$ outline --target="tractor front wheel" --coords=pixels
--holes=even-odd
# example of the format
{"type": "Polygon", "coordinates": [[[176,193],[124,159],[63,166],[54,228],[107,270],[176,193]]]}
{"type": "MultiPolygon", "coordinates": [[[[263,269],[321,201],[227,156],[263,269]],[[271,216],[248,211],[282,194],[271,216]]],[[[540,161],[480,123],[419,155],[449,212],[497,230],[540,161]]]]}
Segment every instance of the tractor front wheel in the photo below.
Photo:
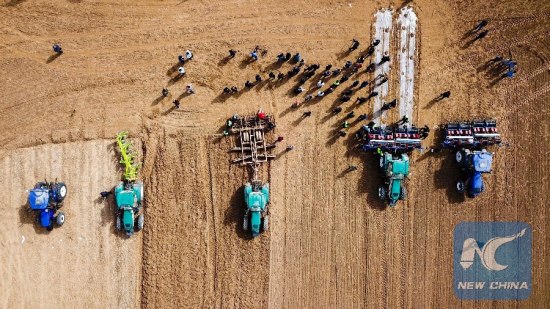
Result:
{"type": "Polygon", "coordinates": [[[137,230],[140,231],[143,229],[144,225],[144,216],[143,214],[139,214],[139,215],[137,219],[137,230]]]}
{"type": "Polygon", "coordinates": [[[122,226],[121,221],[121,219],[119,215],[117,215],[116,220],[116,230],[121,230],[122,226]]]}
{"type": "Polygon", "coordinates": [[[243,229],[244,231],[248,231],[248,218],[246,215],[243,220],[243,229]]]}
{"type": "Polygon", "coordinates": [[[56,217],[56,221],[57,225],[62,226],[64,224],[65,220],[65,216],[63,212],[59,212],[57,216],[56,217]]]}
{"type": "Polygon", "coordinates": [[[401,190],[400,199],[404,201],[405,199],[406,201],[407,195],[407,189],[403,186],[402,185],[401,190]]]}
{"type": "Polygon", "coordinates": [[[459,181],[456,183],[456,187],[459,192],[463,193],[465,189],[465,183],[463,181],[459,181]]]}
{"type": "Polygon", "coordinates": [[[386,190],[384,186],[380,186],[378,189],[378,195],[380,199],[385,200],[386,196],[386,190]]]}
{"type": "Polygon", "coordinates": [[[269,229],[269,217],[267,214],[264,218],[263,225],[263,231],[268,231],[269,229]]]}

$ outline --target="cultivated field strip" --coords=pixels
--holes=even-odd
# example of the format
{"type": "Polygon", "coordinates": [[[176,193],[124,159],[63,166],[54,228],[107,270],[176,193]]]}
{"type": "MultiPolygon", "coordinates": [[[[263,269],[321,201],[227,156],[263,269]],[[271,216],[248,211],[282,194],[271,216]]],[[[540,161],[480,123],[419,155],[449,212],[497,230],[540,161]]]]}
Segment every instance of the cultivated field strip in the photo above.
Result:
{"type": "MultiPolygon", "coordinates": [[[[154,144],[155,159],[152,173],[146,185],[154,188],[154,195],[148,202],[146,216],[150,222],[149,228],[144,230],[144,249],[143,306],[149,308],[163,308],[167,306],[202,308],[246,308],[265,307],[267,303],[269,264],[269,241],[267,235],[251,241],[242,229],[242,221],[245,207],[242,187],[248,174],[244,168],[229,163],[230,155],[227,151],[231,146],[229,139],[190,137],[180,132],[164,133],[154,133],[150,139],[158,139],[154,144]]],[[[268,178],[266,165],[262,177],[268,178]]]]}
{"type": "MultiPolygon", "coordinates": [[[[375,29],[374,40],[380,40],[380,43],[375,47],[374,58],[374,62],[376,66],[375,73],[375,77],[381,75],[386,75],[389,79],[390,65],[391,60],[380,65],[379,64],[381,61],[383,56],[390,56],[390,42],[392,27],[392,15],[393,11],[390,9],[382,9],[375,14],[376,21],[374,25],[375,29]]],[[[389,83],[386,82],[381,85],[376,84],[373,90],[379,93],[374,99],[374,117],[373,121],[379,125],[381,122],[381,118],[384,118],[386,112],[378,113],[381,110],[383,103],[389,92],[389,83]]]]}
{"type": "Polygon", "coordinates": [[[415,66],[416,58],[416,41],[417,19],[416,15],[411,7],[404,7],[400,12],[397,22],[400,33],[400,42],[398,54],[399,56],[400,71],[399,76],[399,114],[400,118],[404,116],[412,120],[413,112],[415,66]]]}

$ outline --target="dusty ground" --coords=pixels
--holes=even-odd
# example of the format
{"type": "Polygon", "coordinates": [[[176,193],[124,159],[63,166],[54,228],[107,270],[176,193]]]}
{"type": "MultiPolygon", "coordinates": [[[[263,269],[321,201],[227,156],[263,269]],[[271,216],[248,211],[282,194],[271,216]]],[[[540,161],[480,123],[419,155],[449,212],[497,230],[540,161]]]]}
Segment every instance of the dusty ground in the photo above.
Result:
{"type": "Polygon", "coordinates": [[[141,274],[141,239],[139,235],[131,239],[116,233],[114,226],[114,204],[99,198],[98,192],[112,188],[118,181],[115,158],[111,141],[98,140],[87,142],[44,145],[12,151],[0,161],[0,184],[4,189],[0,194],[0,203],[3,214],[0,227],[0,262],[2,269],[0,276],[0,307],[5,308],[69,308],[80,307],[97,308],[101,307],[126,308],[137,306],[139,301],[141,274]],[[68,194],[61,210],[66,214],[66,221],[63,226],[48,232],[35,222],[35,214],[28,211],[26,189],[32,188],[36,182],[45,179],[52,180],[56,178],[68,184],[68,194]]]}
{"type": "MultiPolygon", "coordinates": [[[[361,51],[371,38],[375,11],[383,7],[400,7],[402,2],[320,1],[194,1],[13,1],[0,8],[0,69],[4,76],[0,85],[0,155],[4,161],[2,171],[16,196],[2,199],[4,212],[0,242],[5,245],[0,257],[15,269],[3,277],[0,287],[10,286],[6,306],[37,304],[42,294],[23,293],[23,286],[41,283],[66,287],[60,303],[67,304],[82,292],[80,280],[46,276],[45,270],[23,260],[23,255],[36,262],[46,256],[51,270],[56,257],[85,264],[83,276],[106,297],[77,299],[84,305],[130,307],[138,301],[143,307],[269,307],[276,308],[439,307],[543,308],[550,299],[549,216],[545,202],[548,189],[550,120],[549,109],[550,3],[546,1],[411,1],[419,19],[419,63],[417,67],[414,123],[434,127],[449,120],[495,117],[510,147],[496,149],[495,172],[487,177],[487,192],[475,200],[462,200],[452,190],[457,175],[450,155],[414,154],[408,202],[385,210],[375,197],[378,180],[374,158],[353,150],[351,139],[331,139],[342,117],[327,117],[337,95],[326,96],[321,102],[293,111],[288,108],[294,99],[290,93],[296,79],[275,86],[268,83],[227,99],[219,95],[224,86],[241,86],[259,72],[266,76],[277,52],[300,51],[308,63],[342,65],[346,59],[354,59],[359,53],[343,54],[353,36],[362,41],[361,51]],[[474,220],[521,220],[533,225],[533,293],[527,301],[457,301],[452,289],[452,232],[456,223],[474,220]],[[70,142],[112,138],[122,128],[143,139],[145,155],[143,175],[147,188],[146,225],[143,236],[141,288],[134,282],[117,283],[120,278],[135,278],[141,267],[137,261],[113,278],[112,266],[125,254],[139,254],[139,237],[128,241],[112,235],[93,202],[101,188],[117,179],[113,164],[96,171],[94,161],[70,142]],[[272,184],[271,232],[251,241],[240,230],[242,211],[241,187],[248,177],[244,169],[229,164],[231,140],[218,138],[224,119],[234,113],[251,113],[260,106],[277,116],[277,131],[294,149],[263,168],[264,178],[272,184]],[[19,148],[38,145],[70,149],[78,160],[63,160],[63,172],[88,193],[71,193],[80,203],[81,210],[46,238],[27,224],[21,225],[18,210],[24,202],[24,191],[40,174],[34,165],[20,169],[13,159],[31,157],[39,148],[19,148]],[[520,63],[517,78],[495,82],[482,65],[497,54],[510,55],[520,63]],[[484,40],[470,45],[464,34],[482,18],[490,18],[490,35],[484,40]],[[187,48],[194,50],[195,59],[186,65],[188,75],[181,81],[172,81],[177,55],[187,48]],[[258,44],[270,49],[267,56],[255,64],[244,63],[245,54],[258,44]],[[70,239],[75,245],[47,254],[42,240],[70,239]],[[98,253],[100,244],[113,250],[99,265],[87,257],[98,253]],[[49,49],[54,41],[61,42],[66,52],[54,60],[49,49]],[[93,244],[79,249],[78,234],[90,232],[93,244]],[[452,90],[451,100],[433,104],[432,99],[445,90],[452,90]],[[230,47],[242,53],[228,63],[221,61],[230,47]],[[186,84],[192,82],[197,92],[194,96],[181,95],[186,84]],[[85,219],[93,226],[83,231],[70,221],[85,219]],[[174,111],[170,102],[180,96],[183,107],[174,111]],[[360,166],[358,171],[347,174],[343,172],[350,163],[360,166]],[[170,98],[159,98],[163,86],[170,88],[170,98]],[[299,120],[302,111],[313,110],[313,117],[299,120]],[[93,172],[99,178],[78,178],[93,172]],[[28,240],[21,246],[21,229],[28,240]],[[89,275],[90,270],[98,270],[103,276],[89,275]],[[45,279],[31,281],[36,273],[45,279]],[[82,174],[81,164],[90,171],[82,174]]],[[[390,79],[390,96],[397,96],[397,65],[390,79]]],[[[39,157],[47,167],[53,156],[39,157]]],[[[397,111],[392,111],[386,119],[397,120],[397,111]]],[[[367,105],[354,110],[371,113],[367,105]]],[[[431,136],[425,146],[437,144],[431,136]]],[[[374,77],[362,73],[360,80],[374,77]]]]}

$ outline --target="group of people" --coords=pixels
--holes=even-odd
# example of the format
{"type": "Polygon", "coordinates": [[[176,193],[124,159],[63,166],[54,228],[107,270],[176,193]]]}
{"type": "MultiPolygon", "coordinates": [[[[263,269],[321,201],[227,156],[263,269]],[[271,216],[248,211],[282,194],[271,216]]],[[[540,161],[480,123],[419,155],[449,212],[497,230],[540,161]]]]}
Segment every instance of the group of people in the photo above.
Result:
{"type": "Polygon", "coordinates": [[[501,56],[497,54],[494,58],[489,61],[489,65],[493,65],[493,69],[496,75],[500,75],[501,78],[514,78],[517,72],[517,63],[515,60],[511,59],[505,59],[501,56]]]}

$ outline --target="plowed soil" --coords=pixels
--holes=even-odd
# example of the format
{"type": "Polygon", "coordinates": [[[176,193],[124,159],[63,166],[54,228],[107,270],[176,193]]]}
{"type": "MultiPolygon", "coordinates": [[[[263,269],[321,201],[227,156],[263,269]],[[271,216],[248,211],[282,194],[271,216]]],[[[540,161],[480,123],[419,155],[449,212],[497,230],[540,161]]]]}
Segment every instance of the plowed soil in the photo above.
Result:
{"type": "MultiPolygon", "coordinates": [[[[307,63],[340,66],[347,60],[354,60],[360,52],[345,53],[353,37],[360,39],[362,52],[373,36],[374,13],[380,8],[394,8],[394,19],[403,3],[398,1],[198,1],[10,1],[0,8],[0,94],[0,168],[2,188],[0,228],[0,263],[8,266],[0,281],[0,303],[4,307],[54,307],[243,308],[486,308],[545,308],[550,301],[549,214],[545,202],[549,188],[550,88],[550,3],[546,1],[410,1],[418,17],[417,51],[413,124],[434,128],[424,147],[437,146],[440,133],[436,128],[447,121],[495,117],[507,147],[495,148],[494,172],[486,177],[486,192],[475,199],[465,199],[454,192],[454,184],[458,176],[452,154],[413,153],[407,201],[390,210],[379,202],[376,189],[380,179],[375,158],[354,148],[353,134],[362,124],[354,121],[345,139],[334,137],[348,111],[372,114],[372,101],[362,106],[343,103],[343,114],[330,114],[345,83],[329,96],[295,110],[289,107],[298,98],[291,94],[300,77],[278,83],[269,81],[227,98],[221,94],[223,87],[235,85],[240,89],[259,72],[266,80],[269,70],[289,71],[292,65],[273,63],[278,52],[301,52],[307,63]],[[453,229],[461,221],[525,221],[533,227],[533,293],[526,301],[459,301],[453,293],[452,245],[453,229]],[[245,168],[230,164],[233,137],[220,137],[225,120],[234,113],[254,113],[260,107],[277,118],[276,134],[286,138],[275,150],[279,158],[261,167],[262,180],[271,182],[271,230],[252,240],[241,229],[244,207],[241,187],[251,177],[245,168]],[[105,216],[105,204],[94,204],[99,192],[115,184],[119,174],[110,144],[116,132],[124,129],[143,142],[143,178],[146,187],[145,230],[132,239],[122,239],[113,232],[111,211],[105,216]],[[26,189],[43,177],[64,179],[70,186],[66,225],[45,235],[22,214],[26,189]],[[497,79],[486,62],[498,54],[517,60],[518,73],[515,79],[497,79]],[[489,19],[489,36],[472,44],[467,33],[480,19],[489,19]],[[186,65],[187,75],[176,81],[177,55],[190,48],[196,57],[186,65]],[[257,62],[247,63],[247,55],[257,44],[269,51],[257,62]],[[53,42],[60,42],[66,52],[55,58],[50,50],[53,42]],[[452,92],[450,99],[435,103],[434,98],[447,89],[452,92]],[[240,51],[235,59],[223,61],[230,47],[240,51]],[[184,95],[186,84],[192,83],[197,94],[184,95]],[[167,99],[159,96],[163,86],[172,92],[167,99]],[[171,102],[178,97],[182,106],[175,110],[171,102]],[[345,172],[351,164],[359,166],[358,171],[345,172]],[[308,109],[314,113],[311,117],[300,117],[308,109]],[[294,145],[294,151],[284,152],[285,145],[294,145]]],[[[391,67],[388,97],[398,97],[398,63],[391,67]]],[[[398,31],[394,23],[390,57],[397,59],[398,31]]],[[[390,111],[384,121],[398,121],[397,109],[390,111]]],[[[360,73],[358,80],[373,79],[373,73],[360,73]]],[[[305,84],[307,93],[316,82],[316,77],[305,84]]]]}

